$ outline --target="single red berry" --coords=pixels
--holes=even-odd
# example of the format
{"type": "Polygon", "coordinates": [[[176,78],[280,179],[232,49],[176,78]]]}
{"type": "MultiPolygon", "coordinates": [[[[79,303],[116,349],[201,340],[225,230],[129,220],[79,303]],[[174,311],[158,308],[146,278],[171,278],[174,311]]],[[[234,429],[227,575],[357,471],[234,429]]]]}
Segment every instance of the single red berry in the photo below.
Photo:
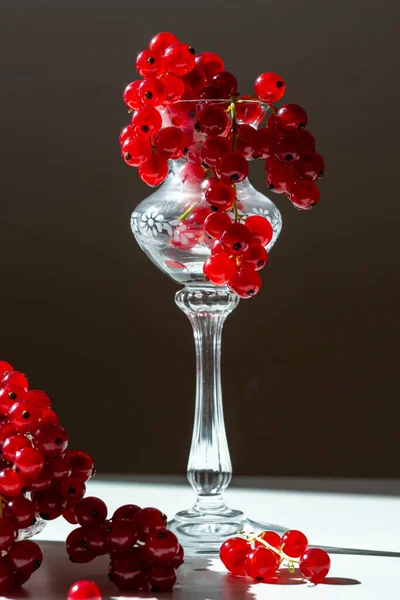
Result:
{"type": "Polygon", "coordinates": [[[294,172],[290,165],[282,164],[278,162],[272,157],[271,157],[266,160],[265,168],[266,170],[266,181],[269,188],[272,191],[279,194],[286,193],[290,191],[295,181],[295,177],[294,172]]]}
{"type": "Polygon", "coordinates": [[[112,558],[110,565],[109,578],[120,590],[135,590],[144,586],[146,582],[146,562],[139,556],[126,556],[122,555],[122,557],[118,557],[112,558]]]}
{"type": "Polygon", "coordinates": [[[0,413],[8,416],[10,410],[13,405],[17,402],[21,401],[25,401],[27,397],[27,393],[21,387],[14,385],[7,385],[7,386],[0,388],[0,413]]]}
{"type": "Polygon", "coordinates": [[[154,153],[148,160],[140,165],[138,171],[140,177],[148,186],[155,187],[161,184],[166,178],[168,174],[168,164],[166,160],[162,157],[154,153]]]}
{"type": "Polygon", "coordinates": [[[305,110],[300,106],[296,104],[286,104],[279,108],[276,114],[276,122],[279,127],[285,130],[295,131],[303,129],[306,127],[308,120],[307,114],[305,110]]]}
{"type": "Polygon", "coordinates": [[[195,65],[195,52],[193,48],[182,42],[175,42],[166,48],[162,56],[165,67],[165,71],[175,75],[182,76],[191,71],[195,65]]]}
{"type": "Polygon", "coordinates": [[[176,569],[178,569],[184,561],[184,551],[183,547],[179,543],[178,551],[174,558],[173,559],[169,561],[169,564],[176,569]]]}
{"type": "Polygon", "coordinates": [[[165,72],[165,66],[164,61],[161,54],[153,50],[146,49],[139,53],[136,59],[136,69],[142,77],[149,77],[153,76],[158,75],[165,72]]]}
{"type": "Polygon", "coordinates": [[[12,522],[3,518],[0,518],[0,552],[8,552],[11,548],[15,541],[16,537],[16,531],[14,526],[12,522]]]}
{"type": "Polygon", "coordinates": [[[171,123],[175,126],[183,129],[193,134],[193,128],[195,123],[196,117],[196,110],[195,103],[190,102],[183,100],[179,101],[174,104],[167,107],[167,113],[170,119],[171,123]]]}
{"type": "Polygon", "coordinates": [[[220,105],[210,105],[201,109],[197,116],[197,119],[195,127],[205,135],[211,138],[216,137],[224,133],[229,126],[230,120],[225,110],[220,105]]]}
{"type": "Polygon", "coordinates": [[[41,423],[52,423],[59,424],[59,419],[56,413],[51,409],[46,408],[42,408],[42,419],[41,423]]]}
{"type": "Polygon", "coordinates": [[[236,103],[236,118],[238,123],[240,124],[257,125],[262,118],[264,114],[263,106],[257,101],[256,101],[249,96],[243,96],[240,98],[241,102],[236,103]]]}
{"type": "Polygon", "coordinates": [[[217,286],[221,286],[225,285],[230,281],[234,274],[236,269],[236,265],[233,259],[229,257],[229,255],[224,252],[213,254],[206,259],[203,266],[203,272],[206,278],[212,283],[217,286]]]}
{"type": "Polygon", "coordinates": [[[72,562],[79,563],[86,563],[90,562],[95,558],[95,554],[89,550],[86,539],[86,531],[81,527],[79,527],[70,532],[66,539],[66,550],[69,557],[72,562]]]}
{"type": "Polygon", "coordinates": [[[282,78],[276,74],[269,71],[258,76],[254,85],[255,95],[263,102],[270,104],[281,99],[285,91],[285,84],[282,78]]]}
{"type": "Polygon", "coordinates": [[[227,570],[236,575],[246,575],[245,564],[247,556],[251,551],[251,546],[245,539],[237,537],[227,539],[221,546],[220,551],[220,558],[227,570]]]}
{"type": "Polygon", "coordinates": [[[294,166],[295,173],[298,179],[305,180],[314,181],[323,177],[325,165],[324,160],[322,156],[316,152],[312,152],[308,154],[303,156],[299,162],[294,166]]]}
{"type": "Polygon", "coordinates": [[[1,386],[4,387],[11,385],[17,386],[21,388],[27,393],[29,386],[27,377],[23,373],[16,371],[12,371],[5,373],[1,380],[1,386]]]}
{"type": "MultiPolygon", "coordinates": [[[[270,545],[277,549],[280,549],[282,544],[282,539],[280,535],[273,531],[264,531],[257,537],[259,537],[264,540],[270,545]]],[[[265,547],[262,543],[256,540],[255,543],[255,547],[265,547]]]]}
{"type": "MultiPolygon", "coordinates": [[[[256,130],[251,126],[246,124],[242,124],[237,126],[236,131],[236,146],[235,151],[240,154],[246,158],[246,160],[251,160],[255,154],[256,149],[256,145],[255,138],[256,130]]],[[[234,136],[232,130],[228,136],[228,140],[232,147],[234,136]]]]}
{"type": "Polygon", "coordinates": [[[80,580],[72,585],[69,589],[67,597],[67,600],[102,600],[101,592],[98,586],[92,581],[84,580],[80,580]]]}
{"type": "Polygon", "coordinates": [[[259,242],[263,247],[269,244],[273,237],[273,230],[271,225],[269,221],[264,217],[260,215],[252,215],[246,218],[245,223],[247,227],[253,234],[252,240],[259,242]]]}
{"type": "Polygon", "coordinates": [[[320,195],[320,192],[317,186],[314,182],[305,180],[297,180],[290,188],[287,194],[288,197],[296,208],[303,210],[308,210],[318,203],[320,195]]]}
{"type": "Polygon", "coordinates": [[[41,408],[51,408],[51,401],[49,397],[44,391],[40,390],[30,390],[27,392],[26,399],[29,401],[31,401],[38,405],[41,408]]]}
{"type": "Polygon", "coordinates": [[[315,584],[322,583],[329,572],[331,563],[329,555],[324,550],[317,548],[310,548],[301,557],[299,567],[305,578],[315,584]]]}
{"type": "Polygon", "coordinates": [[[64,500],[68,502],[69,508],[83,498],[86,492],[86,488],[85,484],[81,480],[77,478],[72,476],[65,479],[59,484],[59,489],[64,500]]]}
{"type": "Polygon", "coordinates": [[[253,269],[244,267],[235,272],[229,283],[230,289],[240,297],[246,299],[253,297],[261,290],[261,279],[258,273],[253,269]]]}
{"type": "Polygon", "coordinates": [[[98,556],[109,554],[111,550],[108,541],[108,527],[107,522],[100,524],[96,524],[85,528],[85,538],[89,551],[98,556]]]}
{"type": "Polygon", "coordinates": [[[31,447],[24,447],[16,452],[14,460],[14,464],[20,474],[26,479],[32,479],[38,476],[41,472],[44,466],[44,456],[39,450],[31,447]]]}
{"type": "Polygon", "coordinates": [[[35,518],[36,512],[34,503],[23,496],[17,496],[9,501],[5,508],[5,517],[13,524],[16,529],[24,529],[31,526],[35,523],[35,518]]]}
{"type": "Polygon", "coordinates": [[[32,447],[32,444],[29,438],[22,434],[17,433],[12,435],[6,439],[3,445],[2,452],[3,456],[7,461],[14,462],[15,458],[16,452],[23,448],[32,447]]]}
{"type": "Polygon", "coordinates": [[[223,183],[232,184],[240,183],[242,181],[248,176],[249,168],[247,160],[242,155],[232,151],[224,154],[219,160],[216,167],[216,173],[218,177],[223,183]]]}
{"type": "Polygon", "coordinates": [[[212,86],[220,88],[225,90],[231,95],[237,95],[237,89],[238,85],[236,77],[231,73],[227,71],[220,71],[213,76],[210,82],[212,86]]]}
{"type": "Polygon", "coordinates": [[[163,128],[154,138],[154,144],[156,148],[156,152],[161,156],[167,160],[171,159],[174,160],[181,158],[184,154],[189,142],[188,135],[183,131],[177,127],[172,126],[163,128]]]}
{"type": "Polygon", "coordinates": [[[206,76],[208,81],[211,81],[214,75],[224,70],[224,62],[219,56],[214,53],[210,52],[202,52],[196,56],[195,60],[197,65],[202,69],[206,76]]]}
{"type": "Polygon", "coordinates": [[[45,464],[40,474],[34,479],[29,482],[29,490],[33,492],[37,492],[42,491],[49,489],[52,483],[53,479],[53,475],[49,465],[45,464]]]}
{"type": "Polygon", "coordinates": [[[42,519],[49,520],[53,520],[61,516],[66,507],[66,503],[59,489],[52,485],[48,490],[33,493],[32,500],[35,505],[36,511],[42,519]]]}
{"type": "Polygon", "coordinates": [[[277,555],[272,551],[264,547],[258,547],[247,555],[245,565],[246,573],[252,578],[257,581],[264,581],[270,579],[275,573],[278,567],[277,555]]]}
{"type": "Polygon", "coordinates": [[[69,523],[74,525],[77,524],[76,516],[75,515],[75,507],[70,507],[72,508],[66,508],[62,514],[63,518],[69,523]]]}
{"type": "MultiPolygon", "coordinates": [[[[228,88],[215,85],[213,83],[208,85],[199,92],[199,99],[204,100],[222,100],[224,99],[229,100],[231,95],[228,88]]],[[[228,109],[229,105],[229,102],[225,103],[222,106],[228,109]]]]}
{"type": "Polygon", "coordinates": [[[143,105],[142,101],[138,94],[138,90],[141,80],[136,80],[126,85],[128,86],[124,89],[123,96],[123,101],[130,109],[135,110],[139,108],[143,105]]]}
{"type": "Polygon", "coordinates": [[[138,167],[149,159],[152,155],[152,149],[149,138],[141,136],[137,136],[133,136],[128,138],[122,143],[121,150],[122,157],[129,166],[138,167]]]}
{"type": "Polygon", "coordinates": [[[259,243],[252,243],[252,244],[248,250],[242,255],[241,260],[241,267],[247,267],[252,268],[258,271],[264,268],[268,260],[268,254],[264,247],[259,243]]]}
{"type": "Polygon", "coordinates": [[[166,93],[164,104],[172,104],[178,101],[182,96],[184,92],[185,88],[184,84],[181,78],[177,76],[170,73],[165,73],[160,79],[164,85],[166,93]]]}
{"type": "Polygon", "coordinates": [[[52,459],[49,464],[53,477],[54,481],[58,483],[70,477],[72,472],[70,464],[66,458],[58,457],[52,459]]]}
{"type": "Polygon", "coordinates": [[[235,198],[235,191],[232,185],[228,185],[216,179],[215,179],[209,185],[205,192],[205,199],[211,207],[215,210],[221,211],[225,211],[231,208],[234,202],[235,198]]]}
{"type": "Polygon", "coordinates": [[[135,134],[140,136],[149,137],[156,134],[161,129],[162,123],[162,118],[158,110],[151,106],[143,106],[134,113],[132,119],[131,124],[135,134]]]}
{"type": "Polygon", "coordinates": [[[33,440],[36,445],[43,454],[48,457],[53,457],[61,455],[66,450],[68,443],[68,438],[65,429],[59,425],[54,423],[43,423],[40,427],[34,434],[33,440]]]}
{"type": "Polygon", "coordinates": [[[10,372],[14,370],[11,364],[5,361],[0,361],[0,380],[6,373],[10,372]]]}
{"type": "Polygon", "coordinates": [[[0,557],[0,594],[5,594],[12,587],[13,583],[13,568],[7,556],[0,557]]]}
{"type": "Polygon", "coordinates": [[[149,49],[157,52],[161,54],[165,51],[167,47],[174,43],[179,41],[177,37],[173,33],[167,32],[160,32],[154,36],[151,40],[149,44],[149,49]]]}
{"type": "Polygon", "coordinates": [[[16,430],[14,426],[10,421],[6,420],[0,423],[0,446],[3,446],[6,440],[12,435],[16,433],[16,430]]]}
{"type": "Polygon", "coordinates": [[[114,513],[112,517],[112,520],[117,519],[121,519],[125,520],[132,521],[136,513],[141,509],[138,505],[132,504],[126,504],[128,505],[123,505],[118,508],[114,513]]]}
{"type": "Polygon", "coordinates": [[[185,94],[191,94],[196,98],[200,90],[204,88],[207,84],[207,78],[203,70],[196,64],[191,71],[183,76],[182,79],[184,83],[185,89],[185,94]]]}
{"type": "Polygon", "coordinates": [[[75,512],[78,523],[82,526],[87,526],[99,523],[103,523],[107,517],[107,506],[102,500],[96,497],[86,497],[79,501],[76,507],[75,512]]]}
{"type": "Polygon", "coordinates": [[[252,237],[250,231],[245,224],[236,222],[231,224],[223,234],[221,240],[222,247],[227,254],[241,255],[250,247],[251,239],[252,237]]]}
{"type": "Polygon", "coordinates": [[[205,230],[209,236],[215,239],[219,240],[223,234],[230,225],[232,221],[230,217],[227,213],[221,212],[213,212],[206,218],[205,223],[205,230]]]}
{"type": "Polygon", "coordinates": [[[301,131],[297,131],[297,135],[299,139],[300,139],[305,152],[310,153],[315,151],[316,144],[315,139],[315,138],[311,133],[310,131],[306,130],[299,130],[301,131]]]}
{"type": "MultiPolygon", "coordinates": [[[[219,240],[215,240],[211,250],[211,254],[214,255],[222,253],[226,254],[222,247],[222,246],[219,240]]],[[[221,213],[212,213],[215,214],[223,214],[221,213]]]]}
{"type": "Polygon", "coordinates": [[[147,79],[142,80],[138,88],[138,94],[142,102],[147,105],[156,106],[162,105],[165,99],[166,95],[166,90],[164,84],[161,79],[152,77],[147,79]]]}
{"type": "Polygon", "coordinates": [[[226,138],[222,137],[214,137],[216,138],[207,139],[201,149],[201,158],[204,164],[209,167],[214,169],[216,167],[217,163],[221,156],[230,150],[231,146],[226,138]]]}
{"type": "Polygon", "coordinates": [[[150,507],[146,507],[138,511],[135,515],[133,521],[137,531],[139,540],[145,542],[150,533],[165,529],[167,520],[166,515],[156,508],[150,507]]]}
{"type": "Polygon", "coordinates": [[[282,551],[288,556],[292,558],[299,558],[307,549],[308,545],[308,541],[305,535],[301,532],[297,530],[290,530],[285,533],[282,537],[282,551]]]}
{"type": "Polygon", "coordinates": [[[41,423],[41,408],[32,401],[27,400],[25,401],[17,401],[11,408],[9,412],[9,417],[12,423],[19,432],[26,433],[35,431],[41,423]]]}
{"type": "Polygon", "coordinates": [[[40,567],[43,559],[43,554],[38,544],[29,540],[17,541],[8,553],[8,557],[14,569],[17,571],[32,573],[40,567]]]}
{"type": "Polygon", "coordinates": [[[204,180],[205,176],[205,170],[202,166],[192,163],[188,163],[182,168],[181,175],[182,179],[182,183],[184,183],[188,186],[195,188],[204,180]]]}
{"type": "Polygon", "coordinates": [[[108,533],[107,540],[110,549],[117,552],[123,552],[130,549],[135,543],[137,539],[137,534],[133,524],[131,521],[120,519],[114,519],[107,524],[108,533]]]}
{"type": "Polygon", "coordinates": [[[282,163],[289,164],[293,164],[300,160],[304,154],[304,148],[302,144],[301,139],[295,134],[287,134],[279,139],[275,147],[274,155],[277,160],[282,163]]]}
{"type": "Polygon", "coordinates": [[[66,453],[65,457],[69,464],[72,470],[71,475],[79,479],[84,482],[88,480],[93,476],[94,472],[94,463],[92,457],[88,454],[86,452],[74,450],[70,450],[66,453]]]}
{"type": "Polygon", "coordinates": [[[175,584],[177,575],[175,570],[173,566],[166,564],[156,564],[151,566],[147,574],[148,581],[154,591],[158,591],[162,592],[171,590],[175,584]]]}
{"type": "Polygon", "coordinates": [[[159,563],[168,562],[174,559],[179,550],[179,543],[174,533],[166,529],[150,533],[145,544],[145,551],[146,557],[151,563],[155,562],[159,563]]]}

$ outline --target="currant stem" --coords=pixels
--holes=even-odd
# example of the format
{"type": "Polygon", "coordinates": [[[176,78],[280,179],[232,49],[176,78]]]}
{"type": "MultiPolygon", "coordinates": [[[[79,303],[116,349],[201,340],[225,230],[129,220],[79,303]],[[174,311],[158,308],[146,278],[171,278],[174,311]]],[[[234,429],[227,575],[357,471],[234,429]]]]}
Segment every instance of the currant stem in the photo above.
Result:
{"type": "Polygon", "coordinates": [[[234,217],[234,221],[237,222],[240,218],[238,213],[237,204],[237,195],[236,186],[234,183],[233,188],[235,193],[235,197],[233,205],[234,217]]]}
{"type": "Polygon", "coordinates": [[[0,519],[3,519],[3,501],[6,502],[6,500],[1,494],[0,497],[0,519]]]}
{"type": "Polygon", "coordinates": [[[276,548],[268,543],[264,539],[259,536],[254,536],[253,534],[249,534],[245,532],[239,532],[240,534],[245,536],[249,542],[257,541],[262,544],[267,548],[271,550],[275,553],[279,555],[282,559],[287,561],[289,570],[293,568],[294,563],[299,564],[300,560],[287,556],[281,549],[276,548]]]}
{"type": "Polygon", "coordinates": [[[178,216],[178,220],[184,220],[194,209],[198,204],[199,203],[195,202],[179,217],[178,216]]]}

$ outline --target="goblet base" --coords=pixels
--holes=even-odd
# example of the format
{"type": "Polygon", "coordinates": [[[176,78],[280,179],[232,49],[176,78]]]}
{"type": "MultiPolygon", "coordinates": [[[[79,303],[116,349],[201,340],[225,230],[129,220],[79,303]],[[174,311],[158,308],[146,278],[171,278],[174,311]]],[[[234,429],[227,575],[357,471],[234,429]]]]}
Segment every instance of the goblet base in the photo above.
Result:
{"type": "Polygon", "coordinates": [[[186,557],[201,556],[214,556],[219,554],[220,546],[227,538],[235,536],[241,531],[259,533],[264,530],[272,530],[281,535],[289,529],[286,527],[262,522],[257,522],[247,517],[243,511],[228,508],[224,504],[223,508],[212,511],[202,512],[195,506],[188,510],[178,512],[173,519],[169,521],[168,528],[175,533],[184,549],[186,557]]]}

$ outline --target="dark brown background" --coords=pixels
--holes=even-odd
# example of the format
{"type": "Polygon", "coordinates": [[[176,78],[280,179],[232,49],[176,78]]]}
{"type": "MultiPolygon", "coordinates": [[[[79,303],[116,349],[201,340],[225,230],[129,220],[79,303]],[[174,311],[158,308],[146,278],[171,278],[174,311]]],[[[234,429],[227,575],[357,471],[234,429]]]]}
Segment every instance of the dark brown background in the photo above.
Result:
{"type": "MultiPolygon", "coordinates": [[[[398,2],[318,0],[292,1],[252,0],[248,2],[101,0],[0,0],[1,215],[1,356],[29,374],[32,385],[49,391],[70,435],[71,445],[92,451],[101,472],[179,473],[185,470],[190,439],[194,392],[194,361],[190,325],[172,302],[177,286],[154,268],[138,248],[130,232],[129,219],[133,207],[150,192],[119,157],[117,137],[127,118],[121,99],[122,87],[136,76],[131,61],[156,31],[171,30],[198,49],[220,52],[237,75],[242,93],[250,93],[255,75],[268,69],[282,74],[287,82],[287,99],[307,106],[309,121],[327,164],[320,205],[311,213],[299,213],[280,197],[275,198],[284,218],[284,229],[265,273],[263,293],[250,302],[242,303],[225,328],[223,367],[226,420],[235,472],[243,474],[369,476],[400,477],[397,448],[398,438],[399,251],[398,80],[398,2]]],[[[254,167],[253,182],[264,189],[262,164],[254,167]]]]}

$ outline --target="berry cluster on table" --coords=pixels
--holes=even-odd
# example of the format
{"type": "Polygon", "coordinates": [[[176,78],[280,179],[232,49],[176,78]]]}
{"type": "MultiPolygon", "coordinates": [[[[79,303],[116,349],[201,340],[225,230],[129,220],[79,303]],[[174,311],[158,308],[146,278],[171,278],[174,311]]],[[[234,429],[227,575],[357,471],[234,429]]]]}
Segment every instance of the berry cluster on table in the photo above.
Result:
{"type": "Polygon", "coordinates": [[[315,150],[315,138],[306,128],[308,120],[306,111],[298,104],[285,104],[279,108],[274,105],[283,97],[286,87],[282,77],[272,72],[261,73],[255,80],[253,96],[239,94],[237,78],[226,69],[222,58],[212,52],[195,53],[194,49],[169,32],[162,32],[153,37],[148,48],[139,53],[134,64],[142,79],[133,80],[123,91],[123,100],[132,114],[130,123],[120,132],[121,154],[127,164],[138,169],[139,177],[150,186],[159,186],[169,173],[168,161],[186,160],[186,164],[182,170],[182,181],[190,185],[202,185],[202,201],[188,205],[170,239],[172,247],[188,250],[200,243],[209,247],[211,255],[204,263],[204,276],[215,286],[227,286],[241,298],[251,298],[257,294],[261,286],[259,271],[265,267],[268,257],[266,248],[273,236],[271,224],[264,216],[242,216],[236,190],[249,174],[249,161],[260,159],[265,161],[266,182],[269,189],[278,194],[284,194],[299,210],[308,210],[318,202],[320,194],[315,181],[324,175],[324,159],[315,150]]]}

